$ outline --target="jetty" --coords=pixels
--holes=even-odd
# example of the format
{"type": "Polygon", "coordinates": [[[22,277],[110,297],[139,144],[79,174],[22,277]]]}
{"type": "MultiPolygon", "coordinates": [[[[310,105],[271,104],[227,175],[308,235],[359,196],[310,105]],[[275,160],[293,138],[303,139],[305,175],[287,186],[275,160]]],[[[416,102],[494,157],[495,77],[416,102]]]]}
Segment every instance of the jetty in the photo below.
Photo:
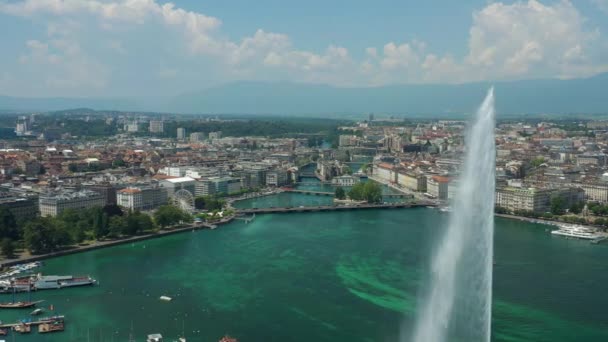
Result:
{"type": "Polygon", "coordinates": [[[13,323],[6,323],[0,324],[0,329],[7,329],[5,328],[13,329],[19,331],[21,327],[27,327],[31,328],[33,326],[37,326],[45,324],[52,324],[56,322],[63,322],[65,318],[64,316],[53,316],[51,317],[42,318],[36,321],[21,321],[13,323]]]}
{"type": "Polygon", "coordinates": [[[436,204],[430,202],[426,203],[417,202],[415,203],[396,203],[374,204],[339,205],[317,206],[284,207],[255,208],[245,209],[238,209],[237,214],[253,214],[276,213],[305,212],[339,211],[363,210],[368,209],[387,209],[410,208],[414,208],[436,206],[436,204]]]}
{"type": "MultiPolygon", "coordinates": [[[[336,194],[333,192],[318,191],[312,190],[305,190],[295,189],[283,188],[283,192],[297,193],[313,195],[320,196],[333,196],[336,194]]],[[[413,197],[412,195],[406,194],[383,194],[382,197],[385,198],[409,198],[413,197]]]]}
{"type": "Polygon", "coordinates": [[[245,223],[249,223],[253,221],[255,218],[255,213],[253,213],[253,215],[249,217],[235,217],[236,220],[241,220],[245,222],[245,223]]]}

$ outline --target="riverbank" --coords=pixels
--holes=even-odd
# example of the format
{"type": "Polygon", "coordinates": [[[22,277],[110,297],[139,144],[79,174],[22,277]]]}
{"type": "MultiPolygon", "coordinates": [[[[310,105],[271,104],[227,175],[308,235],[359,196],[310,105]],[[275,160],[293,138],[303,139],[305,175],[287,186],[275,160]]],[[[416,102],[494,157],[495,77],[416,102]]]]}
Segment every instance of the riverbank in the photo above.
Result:
{"type": "MultiPolygon", "coordinates": [[[[532,218],[514,215],[508,214],[500,214],[496,213],[495,216],[522,221],[541,224],[556,226],[557,227],[562,224],[570,224],[562,221],[555,220],[551,220],[536,218],[532,218]]],[[[601,229],[600,227],[592,225],[586,224],[577,224],[576,225],[591,229],[601,229]]]]}
{"type": "MultiPolygon", "coordinates": [[[[505,218],[517,220],[532,223],[544,224],[547,225],[558,226],[560,222],[556,221],[541,219],[531,218],[520,216],[513,215],[509,214],[503,214],[495,213],[495,216],[505,218]]],[[[591,227],[593,226],[589,226],[587,227],[591,227]]]]}
{"type": "Polygon", "coordinates": [[[52,258],[73,254],[85,252],[114,246],[163,237],[184,232],[195,230],[210,229],[214,229],[219,225],[226,224],[234,220],[235,216],[231,216],[216,222],[210,223],[196,223],[185,225],[180,225],[170,229],[164,229],[157,232],[129,237],[120,239],[97,241],[87,245],[80,245],[71,247],[67,249],[55,252],[37,255],[26,254],[14,259],[2,259],[0,262],[0,269],[19,264],[45,260],[52,258]]]}

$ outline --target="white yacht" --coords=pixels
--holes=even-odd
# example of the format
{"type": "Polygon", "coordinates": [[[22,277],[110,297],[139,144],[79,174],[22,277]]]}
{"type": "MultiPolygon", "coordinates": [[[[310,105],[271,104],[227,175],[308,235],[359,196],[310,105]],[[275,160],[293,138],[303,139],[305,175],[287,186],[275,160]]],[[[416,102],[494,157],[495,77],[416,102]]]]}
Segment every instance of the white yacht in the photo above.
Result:
{"type": "Polygon", "coordinates": [[[603,234],[598,232],[595,228],[580,226],[582,225],[572,225],[562,224],[557,226],[560,228],[551,232],[551,234],[567,237],[582,239],[590,240],[594,240],[600,238],[604,236],[603,234]]]}
{"type": "Polygon", "coordinates": [[[147,342],[162,342],[163,340],[163,338],[161,334],[151,334],[147,336],[147,342]]]}
{"type": "Polygon", "coordinates": [[[34,281],[33,286],[36,290],[47,289],[57,289],[65,287],[92,285],[96,284],[96,280],[88,276],[81,276],[75,277],[70,275],[66,276],[58,276],[52,275],[48,276],[38,275],[34,281]]]}

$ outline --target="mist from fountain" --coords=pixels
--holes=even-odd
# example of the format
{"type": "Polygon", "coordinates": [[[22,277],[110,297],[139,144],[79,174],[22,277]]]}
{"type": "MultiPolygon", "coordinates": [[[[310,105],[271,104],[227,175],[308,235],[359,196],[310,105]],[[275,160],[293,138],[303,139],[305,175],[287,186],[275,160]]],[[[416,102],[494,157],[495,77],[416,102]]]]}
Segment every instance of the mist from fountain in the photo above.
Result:
{"type": "Polygon", "coordinates": [[[404,336],[401,341],[430,342],[464,341],[483,342],[490,341],[491,327],[494,217],[495,167],[495,147],[494,132],[495,124],[494,91],[492,87],[476,114],[474,121],[467,134],[465,159],[447,229],[439,242],[433,255],[428,292],[421,303],[412,336],[404,336]]]}

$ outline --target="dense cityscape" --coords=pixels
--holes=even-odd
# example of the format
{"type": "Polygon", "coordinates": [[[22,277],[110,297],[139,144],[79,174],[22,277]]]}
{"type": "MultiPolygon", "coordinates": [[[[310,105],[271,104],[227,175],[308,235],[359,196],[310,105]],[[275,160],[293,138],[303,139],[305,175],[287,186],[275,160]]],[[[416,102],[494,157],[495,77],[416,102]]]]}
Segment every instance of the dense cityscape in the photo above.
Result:
{"type": "MultiPolygon", "coordinates": [[[[388,186],[411,201],[446,206],[456,192],[465,144],[463,135],[466,126],[464,121],[430,120],[412,121],[390,117],[375,119],[373,114],[360,121],[313,120],[302,132],[298,120],[253,118],[247,119],[222,119],[215,117],[185,120],[163,119],[161,115],[80,110],[71,112],[4,115],[4,124],[14,120],[14,137],[1,141],[2,213],[2,251],[6,258],[52,252],[93,240],[114,239],[196,220],[196,224],[228,221],[239,214],[231,205],[232,200],[275,192],[288,191],[304,179],[312,177],[336,187],[336,205],[350,205],[358,202],[383,203],[381,194],[365,194],[361,191],[345,191],[368,179],[388,186]],[[238,132],[241,126],[260,126],[259,135],[241,134],[227,135],[221,128],[238,132]]],[[[608,223],[603,217],[608,214],[608,177],[605,152],[608,122],[592,120],[569,120],[553,121],[533,119],[525,121],[500,121],[496,127],[497,155],[496,213],[592,225],[602,230],[608,223]]]]}
{"type": "Polygon", "coordinates": [[[608,341],[608,296],[608,137],[608,0],[347,1],[147,0],[0,0],[0,342],[551,342],[608,341]]]}

